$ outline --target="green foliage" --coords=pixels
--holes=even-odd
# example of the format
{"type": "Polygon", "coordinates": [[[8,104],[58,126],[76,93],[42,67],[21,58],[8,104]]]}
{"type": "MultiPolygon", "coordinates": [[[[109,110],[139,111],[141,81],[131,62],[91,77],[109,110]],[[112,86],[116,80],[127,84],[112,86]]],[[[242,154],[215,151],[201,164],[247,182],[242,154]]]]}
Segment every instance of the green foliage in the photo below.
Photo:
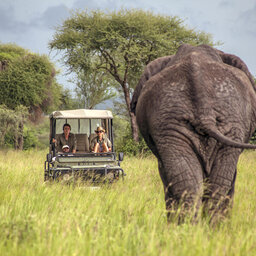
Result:
{"type": "Polygon", "coordinates": [[[152,60],[160,56],[169,55],[174,54],[181,43],[188,43],[193,44],[208,43],[212,44],[210,35],[202,32],[196,32],[185,27],[182,20],[177,17],[162,16],[140,10],[123,10],[118,12],[104,13],[99,11],[85,12],[75,12],[72,17],[64,21],[63,25],[58,27],[53,39],[50,43],[50,48],[64,51],[64,61],[72,71],[82,70],[91,72],[100,70],[110,75],[120,84],[126,79],[132,89],[135,86],[144,66],[152,60]]]}
{"type": "Polygon", "coordinates": [[[117,96],[117,98],[113,100],[113,105],[112,112],[116,115],[120,117],[120,118],[124,120],[128,123],[129,123],[129,113],[126,107],[126,104],[122,97],[121,98],[120,93],[118,98],[117,96]]]}
{"type": "Polygon", "coordinates": [[[116,256],[125,255],[129,256],[140,255],[179,256],[183,255],[196,256],[244,256],[256,256],[255,216],[256,206],[256,182],[255,175],[256,155],[255,151],[244,151],[239,160],[238,165],[234,203],[230,218],[225,219],[218,228],[212,229],[205,220],[200,220],[196,225],[186,222],[182,225],[171,223],[167,224],[163,188],[159,174],[156,159],[152,157],[147,158],[125,157],[122,166],[126,173],[125,180],[97,190],[81,184],[67,186],[62,183],[47,184],[43,182],[43,168],[46,152],[31,150],[20,152],[11,151],[0,151],[0,202],[0,246],[1,256],[14,255],[40,255],[56,256],[63,255],[110,255],[116,256]]]}
{"type": "Polygon", "coordinates": [[[256,144],[256,132],[255,130],[251,138],[250,139],[250,143],[252,144],[256,144]]]}
{"type": "Polygon", "coordinates": [[[16,128],[16,116],[14,111],[13,110],[9,110],[5,105],[0,105],[0,124],[1,122],[0,129],[0,145],[2,145],[4,144],[4,140],[5,134],[6,134],[11,130],[17,129],[16,128]]]}
{"type": "Polygon", "coordinates": [[[126,132],[127,128],[128,124],[129,126],[129,121],[125,119],[114,113],[113,116],[113,132],[115,143],[115,144],[120,140],[122,139],[126,132]]]}
{"type": "Polygon", "coordinates": [[[82,104],[79,100],[79,99],[73,97],[70,90],[68,89],[62,89],[60,95],[59,94],[60,99],[60,103],[58,107],[59,110],[67,110],[80,108],[84,108],[84,104],[82,104]]]}
{"type": "Polygon", "coordinates": [[[23,132],[24,142],[23,149],[26,150],[32,148],[36,148],[38,146],[39,142],[37,135],[37,131],[28,126],[24,126],[24,134],[23,132]]]}
{"type": "Polygon", "coordinates": [[[79,72],[76,79],[77,80],[76,84],[77,86],[76,90],[77,94],[80,99],[79,101],[85,102],[83,107],[88,109],[92,109],[98,104],[112,98],[116,96],[116,94],[113,90],[112,86],[109,81],[104,74],[100,73],[101,72],[87,74],[83,72],[79,72]]]}
{"type": "Polygon", "coordinates": [[[127,71],[129,84],[135,86],[130,81],[137,80],[143,69],[143,66],[152,60],[160,56],[174,54],[181,43],[189,43],[193,44],[206,43],[211,43],[210,35],[201,32],[197,33],[194,31],[186,28],[182,25],[183,21],[177,17],[172,17],[157,15],[139,10],[122,11],[109,13],[103,13],[99,11],[89,12],[76,12],[71,18],[66,20],[62,26],[58,28],[54,38],[50,44],[50,47],[64,51],[64,60],[72,70],[87,70],[91,71],[93,67],[104,71],[113,75],[116,80],[122,79],[127,71]]]}
{"type": "Polygon", "coordinates": [[[22,149],[26,150],[32,148],[45,148],[49,146],[49,120],[47,116],[43,122],[37,125],[33,124],[34,123],[28,121],[28,111],[26,107],[22,106],[18,106],[15,110],[9,109],[4,105],[0,105],[0,124],[1,122],[0,131],[0,146],[2,147],[9,148],[22,149]]]}
{"type": "Polygon", "coordinates": [[[3,141],[1,144],[1,146],[3,146],[7,148],[14,148],[14,145],[15,143],[13,131],[9,130],[4,134],[3,141]]]}
{"type": "Polygon", "coordinates": [[[49,121],[49,117],[47,116],[45,116],[41,121],[40,123],[35,125],[36,124],[30,123],[30,128],[34,131],[37,138],[38,143],[37,141],[36,148],[39,149],[44,149],[49,148],[49,126],[50,128],[49,121]]]}
{"type": "Polygon", "coordinates": [[[22,57],[20,56],[24,56],[29,53],[28,52],[28,51],[14,44],[0,44],[0,62],[5,61],[10,62],[16,59],[22,57]]]}
{"type": "Polygon", "coordinates": [[[0,45],[1,54],[0,57],[0,61],[5,64],[5,67],[0,70],[0,84],[1,88],[0,93],[0,102],[11,109],[15,109],[19,104],[30,108],[30,111],[34,107],[39,107],[44,111],[49,111],[52,106],[57,106],[59,103],[59,96],[61,88],[57,83],[55,79],[55,72],[53,64],[49,60],[47,56],[30,53],[20,47],[13,45],[0,45]]]}
{"type": "Polygon", "coordinates": [[[49,117],[45,116],[38,125],[31,122],[28,122],[24,127],[24,148],[25,150],[34,149],[45,149],[49,147],[49,117]]]}
{"type": "MultiPolygon", "coordinates": [[[[37,135],[36,130],[31,128],[30,126],[24,125],[23,134],[23,141],[24,139],[23,146],[23,150],[27,150],[28,149],[37,147],[39,143],[37,135]]],[[[15,136],[13,132],[11,131],[10,131],[6,133],[4,139],[4,143],[5,147],[12,148],[16,147],[15,146],[15,136]]]]}
{"type": "MultiPolygon", "coordinates": [[[[133,156],[139,156],[137,155],[144,156],[148,156],[152,154],[145,141],[141,135],[139,137],[139,141],[137,142],[134,141],[132,135],[130,125],[125,120],[126,127],[124,128],[124,132],[116,138],[115,143],[115,150],[118,152],[122,152],[126,155],[133,156]]],[[[119,133],[120,130],[118,128],[117,132],[119,133]]],[[[124,127],[124,122],[123,125],[124,127]]]]}
{"type": "Polygon", "coordinates": [[[8,145],[7,146],[13,145],[14,148],[18,149],[22,149],[23,147],[23,130],[24,124],[27,120],[28,115],[28,111],[27,108],[21,105],[17,106],[14,110],[10,109],[9,109],[4,105],[0,105],[0,124],[1,122],[0,131],[0,146],[3,146],[4,144],[8,145]],[[6,139],[6,143],[5,143],[5,139],[6,139]]]}

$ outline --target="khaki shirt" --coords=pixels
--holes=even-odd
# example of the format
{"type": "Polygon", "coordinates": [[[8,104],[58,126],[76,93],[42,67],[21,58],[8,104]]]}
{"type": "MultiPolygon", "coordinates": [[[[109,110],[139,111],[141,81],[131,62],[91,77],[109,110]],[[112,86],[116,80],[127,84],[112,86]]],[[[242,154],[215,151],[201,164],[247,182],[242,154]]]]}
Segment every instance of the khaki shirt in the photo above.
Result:
{"type": "MultiPolygon", "coordinates": [[[[93,151],[95,146],[99,141],[98,135],[97,137],[93,138],[91,142],[90,149],[92,151],[93,151]]],[[[100,141],[106,143],[107,147],[110,148],[112,147],[111,141],[106,137],[103,137],[102,141],[100,141]]]]}
{"type": "Polygon", "coordinates": [[[69,134],[69,137],[67,141],[65,138],[65,136],[63,132],[62,134],[57,137],[57,150],[58,152],[62,152],[62,148],[64,145],[68,145],[70,149],[70,153],[71,152],[74,150],[76,150],[77,146],[77,141],[75,135],[72,133],[69,134]]]}

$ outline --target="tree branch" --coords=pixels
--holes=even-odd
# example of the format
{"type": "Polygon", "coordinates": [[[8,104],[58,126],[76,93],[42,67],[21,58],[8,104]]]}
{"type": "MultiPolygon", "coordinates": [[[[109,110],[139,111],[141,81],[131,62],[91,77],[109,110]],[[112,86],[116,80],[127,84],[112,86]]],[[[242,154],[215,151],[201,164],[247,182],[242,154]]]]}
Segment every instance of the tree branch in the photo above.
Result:
{"type": "Polygon", "coordinates": [[[106,60],[106,64],[109,64],[110,65],[110,69],[106,67],[101,67],[107,70],[123,88],[124,84],[124,82],[120,77],[118,73],[117,68],[115,64],[115,62],[111,55],[106,51],[100,49],[100,51],[102,55],[105,59],[106,60]]]}

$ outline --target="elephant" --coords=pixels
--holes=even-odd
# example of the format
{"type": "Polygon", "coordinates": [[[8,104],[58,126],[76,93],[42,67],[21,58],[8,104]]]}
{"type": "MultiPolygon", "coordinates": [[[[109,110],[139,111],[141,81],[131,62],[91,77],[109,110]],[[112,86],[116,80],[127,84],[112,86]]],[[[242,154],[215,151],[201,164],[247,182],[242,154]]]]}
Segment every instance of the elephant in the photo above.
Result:
{"type": "Polygon", "coordinates": [[[244,149],[255,149],[256,145],[248,143],[256,127],[256,86],[253,78],[244,62],[238,57],[224,52],[205,44],[194,46],[187,44],[182,44],[178,49],[175,55],[167,56],[158,58],[147,65],[134,91],[130,107],[136,118],[139,129],[148,146],[157,158],[159,173],[164,187],[165,199],[168,221],[177,218],[181,224],[186,216],[192,216],[192,221],[197,221],[201,213],[209,217],[211,223],[215,223],[224,218],[232,207],[237,169],[237,163],[240,155],[244,149]]]}

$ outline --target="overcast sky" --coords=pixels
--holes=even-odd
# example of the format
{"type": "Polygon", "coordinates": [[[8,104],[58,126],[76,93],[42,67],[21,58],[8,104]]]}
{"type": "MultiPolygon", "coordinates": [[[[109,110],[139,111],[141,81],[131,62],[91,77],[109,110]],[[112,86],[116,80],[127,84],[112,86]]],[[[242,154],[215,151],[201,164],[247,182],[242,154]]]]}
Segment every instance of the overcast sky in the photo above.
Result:
{"type": "MultiPolygon", "coordinates": [[[[82,9],[90,9],[117,10],[121,8],[138,8],[146,10],[150,10],[158,14],[166,14],[172,16],[177,16],[184,20],[184,24],[189,28],[193,28],[197,31],[202,31],[212,34],[214,42],[220,41],[224,44],[218,47],[221,50],[239,56],[247,65],[251,73],[256,77],[256,63],[255,59],[256,51],[256,0],[153,0],[62,0],[0,0],[0,43],[14,43],[33,52],[41,54],[47,54],[57,67],[62,67],[57,62],[56,57],[49,53],[48,44],[54,34],[56,26],[61,24],[70,14],[71,10],[82,9]]],[[[59,75],[59,82],[70,89],[73,86],[67,82],[67,78],[63,75],[59,75]]]]}

